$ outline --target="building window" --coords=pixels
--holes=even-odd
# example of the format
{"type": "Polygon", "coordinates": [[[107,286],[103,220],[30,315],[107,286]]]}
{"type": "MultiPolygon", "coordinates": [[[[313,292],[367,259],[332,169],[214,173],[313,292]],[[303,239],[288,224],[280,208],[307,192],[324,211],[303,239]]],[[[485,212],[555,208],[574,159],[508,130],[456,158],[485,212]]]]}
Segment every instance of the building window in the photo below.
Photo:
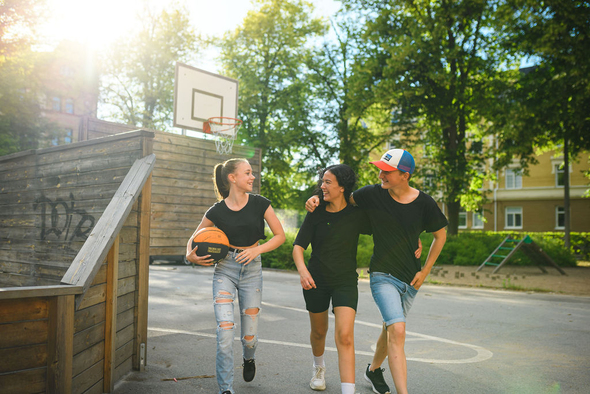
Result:
{"type": "Polygon", "coordinates": [[[70,128],[66,128],[65,130],[66,132],[64,140],[65,144],[69,144],[72,143],[73,131],[74,130],[70,128]]]}
{"type": "Polygon", "coordinates": [[[74,114],[74,103],[73,99],[69,98],[65,100],[65,112],[69,114],[74,114]]]}
{"type": "Polygon", "coordinates": [[[52,100],[52,110],[57,111],[61,111],[61,101],[59,97],[53,97],[52,100]]]}
{"type": "Polygon", "coordinates": [[[522,229],[523,225],[523,218],[522,207],[506,207],[505,229],[522,229]]]}
{"type": "Polygon", "coordinates": [[[522,174],[520,171],[511,169],[506,169],[505,176],[506,189],[521,189],[522,187],[522,174]]]}
{"type": "Polygon", "coordinates": [[[467,212],[463,211],[460,211],[459,213],[458,224],[458,228],[462,229],[466,229],[467,227],[467,212]]]}
{"type": "Polygon", "coordinates": [[[563,187],[564,185],[564,176],[565,174],[564,167],[563,163],[559,164],[555,164],[554,166],[555,180],[555,185],[558,187],[563,187]]]}
{"type": "Polygon", "coordinates": [[[556,229],[565,229],[565,211],[564,207],[558,206],[556,208],[556,229]]]}
{"type": "Polygon", "coordinates": [[[472,220],[473,220],[472,224],[472,228],[475,229],[483,229],[484,225],[483,214],[483,212],[474,212],[473,215],[472,220]]]}

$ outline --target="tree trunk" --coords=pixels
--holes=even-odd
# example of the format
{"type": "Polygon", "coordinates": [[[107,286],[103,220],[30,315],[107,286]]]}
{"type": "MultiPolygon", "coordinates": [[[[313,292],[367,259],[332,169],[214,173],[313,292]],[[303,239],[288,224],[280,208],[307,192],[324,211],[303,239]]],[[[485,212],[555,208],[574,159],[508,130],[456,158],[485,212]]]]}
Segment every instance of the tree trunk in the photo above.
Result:
{"type": "Polygon", "coordinates": [[[447,215],[449,223],[447,231],[449,235],[458,235],[458,229],[459,221],[458,223],[460,208],[460,201],[456,201],[451,203],[447,203],[447,209],[448,211],[447,215]]]}

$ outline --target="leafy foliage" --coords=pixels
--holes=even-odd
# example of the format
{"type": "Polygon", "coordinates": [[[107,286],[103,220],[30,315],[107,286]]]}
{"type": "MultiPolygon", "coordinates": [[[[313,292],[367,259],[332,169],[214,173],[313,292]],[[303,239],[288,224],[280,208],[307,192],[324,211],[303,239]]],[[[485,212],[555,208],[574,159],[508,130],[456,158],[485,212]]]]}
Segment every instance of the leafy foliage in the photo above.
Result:
{"type": "MultiPolygon", "coordinates": [[[[483,263],[486,259],[502,241],[506,236],[511,235],[518,239],[522,238],[525,234],[516,232],[462,232],[455,236],[448,237],[442,252],[437,261],[437,264],[460,265],[472,265],[477,266],[483,263]]],[[[573,253],[564,248],[563,238],[563,233],[527,233],[559,266],[575,266],[576,262],[573,253]]],[[[517,251],[507,264],[518,265],[535,265],[536,263],[532,261],[521,251],[517,251]]],[[[421,236],[424,250],[428,250],[433,238],[431,234],[424,232],[421,236]]],[[[580,239],[588,238],[588,234],[580,233],[580,239]]],[[[425,263],[426,253],[421,256],[422,263],[425,263]]]]}
{"type": "Polygon", "coordinates": [[[183,8],[168,8],[159,12],[146,8],[139,17],[142,24],[140,31],[123,41],[114,44],[103,60],[103,73],[101,93],[107,117],[125,123],[152,129],[167,130],[171,128],[172,123],[175,65],[177,61],[187,62],[197,54],[198,39],[190,24],[187,11],[183,8]]]}
{"type": "Polygon", "coordinates": [[[309,42],[326,31],[322,20],[311,18],[312,9],[309,4],[300,0],[281,1],[277,0],[256,0],[256,10],[248,12],[241,26],[225,35],[221,44],[221,60],[224,74],[239,80],[239,116],[244,122],[239,134],[245,142],[262,150],[263,169],[262,174],[262,193],[273,201],[275,207],[289,206],[290,197],[305,187],[305,179],[300,179],[293,184],[293,174],[302,169],[313,170],[307,167],[310,155],[314,157],[314,162],[323,155],[326,144],[325,134],[319,133],[312,122],[313,102],[305,66],[311,55],[309,42]]]}
{"type": "Polygon", "coordinates": [[[41,69],[34,67],[40,57],[30,49],[34,41],[34,31],[37,24],[42,20],[44,1],[29,0],[25,1],[13,1],[7,0],[0,8],[0,155],[38,148],[41,141],[52,137],[56,130],[54,125],[42,116],[41,109],[39,103],[41,88],[41,69]]]}
{"type": "MultiPolygon", "coordinates": [[[[500,70],[512,61],[511,52],[497,45],[496,28],[510,22],[509,15],[496,13],[500,1],[384,1],[350,0],[344,2],[366,22],[365,39],[369,41],[367,61],[362,67],[364,81],[358,88],[372,92],[371,100],[386,114],[384,126],[391,128],[400,136],[399,145],[415,153],[425,153],[418,167],[423,176],[429,173],[437,178],[448,210],[450,235],[458,233],[458,220],[462,196],[469,196],[475,178],[485,175],[485,161],[491,153],[483,149],[486,145],[472,146],[469,141],[481,141],[488,133],[485,116],[487,109],[498,97],[498,93],[507,81],[507,75],[500,70]]],[[[482,199],[471,205],[481,205],[482,199]]]]}

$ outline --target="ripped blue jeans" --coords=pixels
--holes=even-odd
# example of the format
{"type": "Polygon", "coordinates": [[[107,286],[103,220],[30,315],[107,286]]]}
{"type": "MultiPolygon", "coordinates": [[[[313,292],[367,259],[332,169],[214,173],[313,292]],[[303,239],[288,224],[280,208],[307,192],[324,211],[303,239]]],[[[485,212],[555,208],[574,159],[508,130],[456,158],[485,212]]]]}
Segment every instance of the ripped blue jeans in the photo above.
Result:
{"type": "Polygon", "coordinates": [[[237,292],[239,303],[242,349],[243,347],[243,358],[247,360],[254,359],[255,352],[258,340],[257,332],[262,296],[262,279],[261,260],[260,255],[245,266],[235,261],[234,254],[230,252],[227,256],[216,265],[213,277],[213,292],[214,308],[217,324],[217,340],[216,373],[220,393],[229,389],[233,394],[234,366],[233,344],[235,327],[234,306],[237,292]]]}

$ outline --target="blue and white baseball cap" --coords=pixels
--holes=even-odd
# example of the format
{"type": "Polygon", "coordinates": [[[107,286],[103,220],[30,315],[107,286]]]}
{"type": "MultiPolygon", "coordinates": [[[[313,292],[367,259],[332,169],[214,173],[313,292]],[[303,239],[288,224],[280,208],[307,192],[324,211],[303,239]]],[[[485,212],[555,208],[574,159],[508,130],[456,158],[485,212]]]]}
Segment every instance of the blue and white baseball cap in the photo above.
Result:
{"type": "Polygon", "coordinates": [[[383,171],[392,171],[396,169],[400,171],[409,173],[411,175],[415,169],[415,161],[410,153],[403,149],[391,149],[384,154],[379,161],[374,161],[369,163],[373,164],[383,171]]]}

